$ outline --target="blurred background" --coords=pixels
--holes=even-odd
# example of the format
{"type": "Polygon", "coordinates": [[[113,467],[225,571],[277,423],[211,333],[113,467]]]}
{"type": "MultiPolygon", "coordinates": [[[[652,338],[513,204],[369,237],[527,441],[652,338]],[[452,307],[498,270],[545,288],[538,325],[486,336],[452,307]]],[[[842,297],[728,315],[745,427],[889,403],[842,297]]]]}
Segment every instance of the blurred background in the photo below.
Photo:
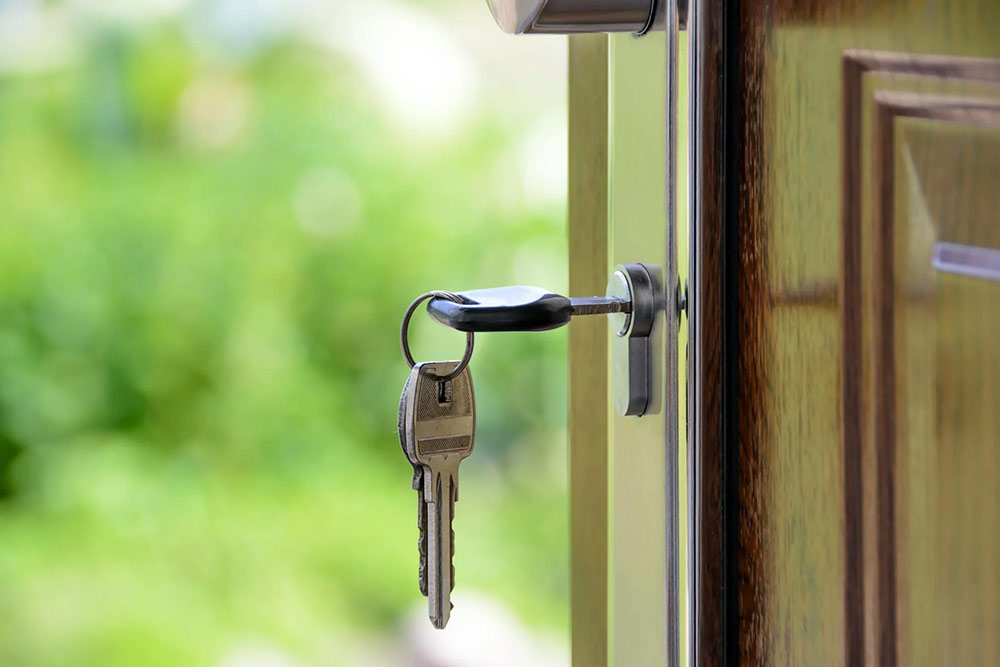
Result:
{"type": "MultiPolygon", "coordinates": [[[[395,434],[399,394],[408,372],[397,345],[399,320],[410,300],[425,290],[530,284],[565,290],[565,40],[555,37],[510,39],[499,32],[482,0],[0,0],[0,665],[217,665],[228,667],[319,665],[568,665],[565,332],[481,335],[472,365],[478,399],[477,452],[463,464],[461,501],[456,508],[456,607],[446,632],[431,630],[417,585],[416,495],[395,434]]],[[[463,337],[419,316],[411,331],[418,359],[452,359],[461,354],[463,337]]]]}

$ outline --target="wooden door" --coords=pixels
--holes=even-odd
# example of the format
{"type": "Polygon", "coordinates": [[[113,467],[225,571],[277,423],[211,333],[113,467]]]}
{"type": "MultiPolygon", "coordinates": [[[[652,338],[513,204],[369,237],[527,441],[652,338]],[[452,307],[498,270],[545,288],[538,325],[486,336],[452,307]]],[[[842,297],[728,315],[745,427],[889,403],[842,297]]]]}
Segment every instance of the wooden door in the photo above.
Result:
{"type": "Polygon", "coordinates": [[[694,610],[692,632],[698,664],[997,664],[1000,660],[1000,216],[1000,4],[993,0],[699,0],[692,9],[693,105],[692,386],[694,610]]]}

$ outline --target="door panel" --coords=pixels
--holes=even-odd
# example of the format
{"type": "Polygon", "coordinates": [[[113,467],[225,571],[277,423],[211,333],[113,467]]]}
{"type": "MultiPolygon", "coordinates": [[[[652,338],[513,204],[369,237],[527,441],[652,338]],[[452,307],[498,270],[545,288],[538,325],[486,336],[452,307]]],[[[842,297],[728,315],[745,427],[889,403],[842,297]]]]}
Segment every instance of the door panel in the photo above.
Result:
{"type": "Polygon", "coordinates": [[[880,96],[876,133],[880,167],[876,172],[878,206],[876,260],[892,271],[876,271],[876,391],[881,400],[876,419],[876,439],[885,453],[878,468],[879,524],[879,552],[892,555],[879,560],[895,568],[880,574],[878,593],[896,591],[894,608],[880,611],[895,614],[896,653],[901,664],[996,664],[1000,658],[1000,618],[996,610],[1000,553],[1000,497],[997,491],[997,444],[1000,440],[999,398],[1000,356],[995,348],[1000,334],[1000,250],[996,216],[1000,199],[1000,100],[895,94],[880,96]]]}
{"type": "Polygon", "coordinates": [[[752,664],[923,663],[981,664],[997,662],[1000,538],[997,495],[1000,371],[998,288],[992,272],[1000,197],[997,108],[1000,8],[993,0],[844,2],[745,0],[741,3],[708,0],[693,13],[698,83],[695,135],[695,283],[693,299],[697,380],[694,393],[696,552],[696,645],[705,664],[741,659],[752,664]]]}

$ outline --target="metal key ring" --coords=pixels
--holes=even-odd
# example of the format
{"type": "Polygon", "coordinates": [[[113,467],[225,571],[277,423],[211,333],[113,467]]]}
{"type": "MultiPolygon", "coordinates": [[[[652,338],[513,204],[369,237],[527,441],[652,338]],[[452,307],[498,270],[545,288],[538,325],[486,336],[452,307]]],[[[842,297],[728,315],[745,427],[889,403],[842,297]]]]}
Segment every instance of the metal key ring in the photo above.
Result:
{"type": "MultiPolygon", "coordinates": [[[[454,293],[446,291],[432,291],[421,295],[412,302],[408,308],[402,321],[400,333],[401,348],[404,357],[412,370],[416,363],[409,348],[408,337],[408,328],[410,320],[417,308],[423,301],[433,298],[443,298],[456,303],[463,303],[462,298],[454,293]]],[[[448,381],[460,374],[467,366],[471,360],[474,347],[474,332],[467,332],[465,355],[452,372],[444,376],[440,376],[440,381],[448,381]]]]}

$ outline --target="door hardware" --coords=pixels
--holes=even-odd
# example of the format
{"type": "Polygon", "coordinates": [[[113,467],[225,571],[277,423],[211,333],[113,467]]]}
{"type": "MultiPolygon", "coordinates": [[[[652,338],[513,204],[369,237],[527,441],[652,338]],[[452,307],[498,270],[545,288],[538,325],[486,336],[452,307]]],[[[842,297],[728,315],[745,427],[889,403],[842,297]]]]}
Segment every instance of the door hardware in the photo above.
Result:
{"type": "Polygon", "coordinates": [[[643,416],[650,408],[654,364],[652,351],[651,336],[657,313],[663,309],[663,293],[658,283],[656,268],[641,264],[619,265],[608,281],[607,294],[617,298],[629,298],[632,312],[608,316],[609,324],[614,335],[612,342],[612,373],[613,401],[617,414],[624,416],[643,416]]]}
{"type": "Polygon", "coordinates": [[[685,29],[686,25],[688,0],[486,0],[498,25],[506,32],[512,34],[543,33],[554,34],[605,33],[630,32],[640,36],[652,30],[663,30],[666,21],[664,9],[666,2],[676,2],[678,29],[685,29]]]}

